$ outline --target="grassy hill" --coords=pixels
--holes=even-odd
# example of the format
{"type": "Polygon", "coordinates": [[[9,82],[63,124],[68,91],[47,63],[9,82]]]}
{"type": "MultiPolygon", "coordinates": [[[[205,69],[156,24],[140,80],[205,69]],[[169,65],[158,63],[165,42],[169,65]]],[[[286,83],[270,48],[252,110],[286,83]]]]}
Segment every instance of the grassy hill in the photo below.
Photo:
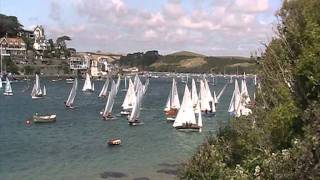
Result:
{"type": "Polygon", "coordinates": [[[226,56],[214,57],[210,57],[203,55],[187,51],[182,51],[167,55],[159,55],[157,51],[151,51],[144,53],[138,53],[130,54],[121,58],[119,64],[124,67],[129,67],[136,66],[140,69],[144,70],[166,72],[181,72],[210,73],[224,73],[230,74],[246,72],[249,73],[253,73],[257,69],[256,62],[249,58],[243,57],[226,56]]]}

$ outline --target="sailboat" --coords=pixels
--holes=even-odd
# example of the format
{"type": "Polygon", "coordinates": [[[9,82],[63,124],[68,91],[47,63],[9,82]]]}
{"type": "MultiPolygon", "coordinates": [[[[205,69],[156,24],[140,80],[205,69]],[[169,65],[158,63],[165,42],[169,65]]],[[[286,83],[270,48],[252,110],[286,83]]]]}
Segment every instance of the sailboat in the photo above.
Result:
{"type": "Polygon", "coordinates": [[[43,96],[46,96],[47,94],[47,93],[45,85],[43,87],[43,96]]]}
{"type": "Polygon", "coordinates": [[[200,130],[202,127],[202,116],[200,115],[198,119],[198,123],[196,120],[195,113],[194,113],[192,101],[190,92],[188,87],[186,83],[182,103],[176,118],[173,124],[173,127],[179,130],[185,130],[200,131],[200,130]]]}
{"type": "Polygon", "coordinates": [[[116,85],[115,93],[116,95],[119,89],[121,80],[120,76],[119,74],[116,85]]]}
{"type": "Polygon", "coordinates": [[[129,117],[128,115],[128,124],[134,126],[140,125],[144,124],[140,121],[140,113],[141,103],[143,96],[143,90],[142,88],[138,88],[137,90],[137,94],[134,106],[133,107],[132,111],[130,115],[129,117]]]}
{"type": "Polygon", "coordinates": [[[107,102],[104,110],[102,114],[102,115],[105,121],[106,120],[111,119],[113,118],[112,113],[112,109],[114,104],[114,100],[116,95],[115,92],[116,94],[116,85],[114,81],[112,79],[112,84],[111,89],[109,93],[107,102]]]}
{"type": "Polygon", "coordinates": [[[136,99],[136,95],[134,90],[134,86],[130,78],[129,81],[129,85],[124,101],[122,105],[123,110],[119,113],[122,115],[129,115],[131,110],[133,107],[135,103],[136,99]]]}
{"type": "Polygon", "coordinates": [[[2,86],[3,81],[2,83],[2,77],[0,75],[0,89],[2,89],[3,85],[2,86]]]}
{"type": "Polygon", "coordinates": [[[174,120],[174,119],[177,114],[180,107],[180,103],[178,94],[176,82],[174,78],[173,78],[171,90],[167,99],[166,106],[164,109],[165,115],[167,116],[167,120],[174,120]]]}
{"type": "Polygon", "coordinates": [[[214,98],[212,96],[208,83],[205,77],[204,80],[204,85],[206,93],[206,97],[208,100],[211,107],[210,106],[210,110],[209,112],[214,114],[216,111],[214,100],[214,98]]]}
{"type": "Polygon", "coordinates": [[[39,76],[40,75],[36,74],[35,84],[34,84],[31,94],[32,99],[38,99],[43,97],[43,93],[41,89],[39,76]]]}
{"type": "Polygon", "coordinates": [[[105,82],[102,88],[100,94],[99,92],[99,97],[106,97],[107,95],[109,83],[109,77],[105,82]]]}
{"type": "Polygon", "coordinates": [[[195,112],[200,112],[199,99],[196,85],[194,80],[192,77],[192,87],[191,92],[193,107],[195,112]]]}
{"type": "Polygon", "coordinates": [[[215,105],[219,103],[218,99],[216,95],[215,91],[213,91],[213,101],[215,105]]]}
{"type": "Polygon", "coordinates": [[[200,82],[200,86],[199,99],[200,109],[202,112],[206,112],[207,114],[210,110],[211,112],[211,109],[209,99],[207,96],[207,93],[205,89],[205,85],[203,80],[201,78],[200,82]]]}
{"type": "Polygon", "coordinates": [[[75,78],[73,84],[73,85],[67,100],[65,103],[65,107],[68,108],[72,109],[74,108],[73,106],[74,100],[76,96],[77,86],[78,88],[78,82],[77,78],[75,78]]]}
{"type": "Polygon", "coordinates": [[[7,96],[12,96],[13,94],[13,93],[9,79],[6,77],[6,81],[5,90],[3,94],[7,96]]]}
{"type": "Polygon", "coordinates": [[[84,85],[82,91],[87,92],[93,92],[94,90],[94,86],[93,88],[94,84],[92,83],[91,85],[91,82],[90,77],[88,73],[86,73],[86,77],[84,85]]]}
{"type": "Polygon", "coordinates": [[[243,111],[246,111],[246,108],[243,106],[242,99],[239,88],[238,82],[239,81],[235,80],[235,87],[230,103],[228,110],[228,112],[232,115],[236,117],[241,117],[239,116],[243,115],[243,111]]]}

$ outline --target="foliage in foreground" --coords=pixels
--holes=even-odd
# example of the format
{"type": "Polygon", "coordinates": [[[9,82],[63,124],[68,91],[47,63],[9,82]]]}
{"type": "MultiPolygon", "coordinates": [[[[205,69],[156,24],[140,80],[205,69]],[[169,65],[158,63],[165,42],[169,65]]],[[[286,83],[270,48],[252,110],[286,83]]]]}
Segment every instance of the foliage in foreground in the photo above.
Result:
{"type": "Polygon", "coordinates": [[[291,0],[284,2],[278,13],[280,21],[278,27],[278,35],[266,48],[261,66],[260,80],[262,88],[257,90],[256,106],[253,110],[253,114],[249,117],[230,120],[230,125],[222,130],[216,137],[210,137],[199,148],[197,152],[187,164],[181,169],[180,178],[185,179],[320,179],[320,78],[320,0],[291,0]]]}

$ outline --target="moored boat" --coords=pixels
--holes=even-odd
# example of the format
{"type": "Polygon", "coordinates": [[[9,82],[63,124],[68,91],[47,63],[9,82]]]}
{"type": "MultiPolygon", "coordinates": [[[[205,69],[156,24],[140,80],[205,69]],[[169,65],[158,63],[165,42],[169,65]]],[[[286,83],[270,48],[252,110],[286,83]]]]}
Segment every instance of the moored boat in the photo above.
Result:
{"type": "Polygon", "coordinates": [[[55,114],[47,115],[39,115],[37,112],[33,117],[33,122],[36,123],[48,123],[55,122],[56,120],[56,116],[55,114]]]}
{"type": "Polygon", "coordinates": [[[108,145],[112,145],[110,146],[115,145],[120,145],[121,143],[121,139],[119,138],[115,138],[108,140],[108,143],[107,141],[108,145]]]}

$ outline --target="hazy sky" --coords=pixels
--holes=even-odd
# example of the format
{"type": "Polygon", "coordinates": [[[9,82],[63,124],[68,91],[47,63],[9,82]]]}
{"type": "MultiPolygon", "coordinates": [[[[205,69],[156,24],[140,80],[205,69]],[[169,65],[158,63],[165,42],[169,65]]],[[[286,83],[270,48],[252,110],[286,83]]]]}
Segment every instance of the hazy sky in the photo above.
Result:
{"type": "Polygon", "coordinates": [[[99,50],[107,52],[124,53],[157,49],[163,54],[181,50],[187,50],[210,55],[234,55],[249,56],[251,51],[261,48],[261,42],[267,42],[271,39],[276,20],[274,14],[281,5],[281,0],[0,0],[0,13],[17,16],[26,29],[32,30],[36,25],[44,25],[47,38],[55,38],[61,35],[69,35],[72,39],[68,46],[74,47],[79,51],[95,51],[99,50]]]}

